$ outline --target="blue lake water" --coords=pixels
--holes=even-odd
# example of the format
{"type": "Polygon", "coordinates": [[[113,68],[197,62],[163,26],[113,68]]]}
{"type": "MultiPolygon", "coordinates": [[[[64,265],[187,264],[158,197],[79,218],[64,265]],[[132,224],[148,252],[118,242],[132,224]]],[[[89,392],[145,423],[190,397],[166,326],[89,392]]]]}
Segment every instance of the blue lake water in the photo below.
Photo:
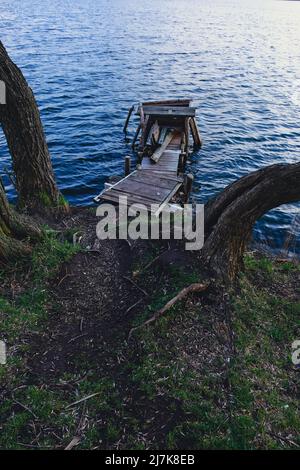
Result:
{"type": "MultiPolygon", "coordinates": [[[[2,0],[0,6],[0,37],[14,61],[21,67],[37,98],[59,186],[72,204],[85,205],[91,203],[92,197],[98,194],[108,176],[123,173],[123,156],[131,152],[129,145],[124,142],[122,130],[128,107],[142,100],[191,97],[198,108],[198,123],[204,142],[203,148],[191,158],[190,169],[196,174],[195,198],[203,202],[234,180],[248,172],[273,163],[300,161],[300,2],[293,1],[173,0],[2,0]]],[[[266,240],[276,249],[282,246],[292,225],[296,233],[295,219],[300,205],[281,206],[267,214],[255,227],[255,238],[261,241],[266,240]]],[[[10,167],[10,158],[2,132],[0,138],[0,172],[11,200],[16,196],[4,169],[10,167]]]]}

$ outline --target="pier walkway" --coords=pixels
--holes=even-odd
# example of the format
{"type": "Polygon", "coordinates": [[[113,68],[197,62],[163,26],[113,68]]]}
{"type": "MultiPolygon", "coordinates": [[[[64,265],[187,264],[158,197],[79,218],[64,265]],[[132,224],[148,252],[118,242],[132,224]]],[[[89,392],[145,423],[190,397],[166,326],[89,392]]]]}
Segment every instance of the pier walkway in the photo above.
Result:
{"type": "Polygon", "coordinates": [[[102,200],[118,204],[120,196],[126,196],[128,205],[136,203],[145,205],[149,211],[159,214],[184,185],[183,166],[188,155],[189,137],[190,128],[195,142],[201,143],[195,120],[195,108],[183,106],[190,102],[183,100],[178,102],[172,102],[144,103],[139,107],[138,112],[141,117],[140,129],[142,133],[140,140],[140,154],[142,154],[136,170],[130,173],[129,162],[125,168],[126,176],[114,184],[107,185],[103,192],[95,198],[96,203],[102,200]],[[157,205],[153,209],[151,205],[157,205]]]}

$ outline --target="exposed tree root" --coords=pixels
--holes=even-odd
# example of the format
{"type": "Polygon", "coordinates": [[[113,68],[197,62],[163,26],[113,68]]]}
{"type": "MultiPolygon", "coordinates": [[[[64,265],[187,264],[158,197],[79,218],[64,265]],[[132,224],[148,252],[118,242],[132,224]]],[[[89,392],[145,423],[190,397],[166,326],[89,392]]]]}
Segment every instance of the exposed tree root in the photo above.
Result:
{"type": "Polygon", "coordinates": [[[160,309],[153,314],[153,316],[140,325],[136,327],[131,329],[129,333],[128,340],[129,340],[134,332],[154,322],[159,318],[179,301],[185,298],[190,294],[196,292],[201,292],[205,291],[208,287],[210,283],[193,283],[187,287],[183,288],[177,295],[170,300],[160,309]]]}
{"type": "Polygon", "coordinates": [[[7,199],[2,181],[0,180],[0,259],[7,261],[11,259],[17,259],[27,255],[31,252],[31,248],[28,242],[29,237],[32,241],[36,241],[41,238],[42,232],[32,220],[25,216],[16,212],[9,204],[7,199]]]}
{"type": "Polygon", "coordinates": [[[300,163],[293,164],[280,164],[268,166],[243,177],[239,179],[227,187],[214,199],[209,201],[205,207],[205,226],[206,238],[202,253],[203,258],[208,267],[225,282],[232,282],[243,265],[243,255],[252,233],[252,229],[256,221],[271,209],[287,203],[300,201],[300,163]]]}

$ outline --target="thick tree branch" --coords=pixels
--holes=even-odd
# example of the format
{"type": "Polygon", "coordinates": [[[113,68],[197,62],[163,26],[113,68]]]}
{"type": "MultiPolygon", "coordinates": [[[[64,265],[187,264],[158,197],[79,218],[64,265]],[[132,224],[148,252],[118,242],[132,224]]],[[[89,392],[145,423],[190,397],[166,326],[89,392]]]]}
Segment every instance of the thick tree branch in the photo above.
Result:
{"type": "Polygon", "coordinates": [[[205,217],[206,223],[206,241],[202,253],[204,259],[214,272],[226,279],[233,280],[242,263],[242,259],[245,248],[251,236],[253,226],[258,219],[269,210],[283,204],[300,201],[300,163],[295,164],[285,164],[273,165],[252,173],[240,179],[229,186],[216,198],[207,204],[205,217]]]}
{"type": "Polygon", "coordinates": [[[48,147],[46,142],[38,108],[34,96],[21,71],[10,59],[2,43],[0,41],[0,79],[6,84],[6,104],[0,104],[0,122],[7,140],[8,146],[12,157],[20,206],[25,206],[30,210],[61,208],[65,210],[67,206],[57,188],[55,181],[48,147]]]}

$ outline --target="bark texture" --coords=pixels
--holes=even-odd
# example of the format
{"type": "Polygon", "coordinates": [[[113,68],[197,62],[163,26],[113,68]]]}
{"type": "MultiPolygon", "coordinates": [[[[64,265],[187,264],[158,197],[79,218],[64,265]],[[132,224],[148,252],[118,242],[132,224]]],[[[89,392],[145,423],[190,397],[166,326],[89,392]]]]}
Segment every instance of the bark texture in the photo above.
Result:
{"type": "Polygon", "coordinates": [[[205,210],[205,222],[206,240],[202,252],[203,257],[206,263],[215,273],[226,281],[232,281],[242,265],[243,253],[251,237],[253,226],[258,219],[268,211],[283,204],[300,201],[300,163],[293,164],[280,164],[267,167],[249,174],[230,185],[215,198],[207,203],[205,210]]]}
{"type": "Polygon", "coordinates": [[[26,217],[17,213],[9,206],[1,179],[0,182],[0,259],[6,261],[20,257],[30,253],[31,249],[28,243],[28,239],[37,240],[41,237],[42,233],[36,225],[26,217]]]}
{"type": "Polygon", "coordinates": [[[42,125],[38,108],[32,90],[28,85],[21,71],[11,60],[0,41],[0,79],[6,84],[6,104],[0,104],[0,120],[12,158],[16,181],[16,187],[19,197],[19,205],[33,211],[38,210],[58,208],[67,209],[67,205],[58,190],[55,181],[49,152],[42,125]]]}

